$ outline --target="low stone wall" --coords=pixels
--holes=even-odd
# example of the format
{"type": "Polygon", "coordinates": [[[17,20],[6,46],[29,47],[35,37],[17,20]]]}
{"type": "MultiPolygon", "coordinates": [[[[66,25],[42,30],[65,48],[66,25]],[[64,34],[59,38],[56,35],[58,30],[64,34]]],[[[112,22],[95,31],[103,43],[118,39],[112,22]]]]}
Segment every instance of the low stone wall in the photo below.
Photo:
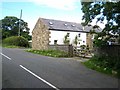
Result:
{"type": "Polygon", "coordinates": [[[72,58],[73,54],[73,46],[71,45],[49,45],[48,49],[59,50],[63,51],[68,53],[70,57],[71,56],[72,58]]]}
{"type": "Polygon", "coordinates": [[[106,56],[116,57],[120,57],[120,45],[110,45],[108,46],[104,46],[100,48],[95,48],[95,54],[101,56],[105,55],[106,56]]]}

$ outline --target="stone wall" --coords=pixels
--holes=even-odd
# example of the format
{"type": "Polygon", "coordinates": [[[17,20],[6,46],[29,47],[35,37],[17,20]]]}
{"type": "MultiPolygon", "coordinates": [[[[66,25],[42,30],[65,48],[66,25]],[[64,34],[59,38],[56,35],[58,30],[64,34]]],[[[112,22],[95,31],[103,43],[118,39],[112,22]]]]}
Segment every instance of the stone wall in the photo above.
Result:
{"type": "Polygon", "coordinates": [[[50,31],[49,32],[48,27],[43,23],[41,19],[39,19],[36,24],[33,30],[32,35],[32,49],[35,50],[44,50],[48,49],[49,41],[49,39],[50,35],[49,37],[50,31]]]}
{"type": "Polygon", "coordinates": [[[90,49],[93,49],[93,43],[92,39],[93,35],[89,33],[87,33],[86,42],[90,49]]]}
{"type": "Polygon", "coordinates": [[[73,46],[71,45],[49,45],[49,48],[47,49],[60,50],[66,52],[70,55],[68,56],[73,56],[73,46]]]}

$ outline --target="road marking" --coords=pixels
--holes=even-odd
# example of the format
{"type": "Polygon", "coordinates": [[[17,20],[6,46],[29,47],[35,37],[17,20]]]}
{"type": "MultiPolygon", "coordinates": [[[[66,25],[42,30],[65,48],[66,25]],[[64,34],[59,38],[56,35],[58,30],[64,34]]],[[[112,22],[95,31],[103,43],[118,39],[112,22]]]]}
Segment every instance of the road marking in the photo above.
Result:
{"type": "Polygon", "coordinates": [[[61,90],[59,89],[53,85],[51,84],[47,81],[43,79],[28,69],[21,65],[19,65],[19,66],[34,76],[48,85],[53,88],[57,90],[61,90]]]}
{"type": "Polygon", "coordinates": [[[0,54],[2,55],[8,59],[11,60],[11,58],[2,53],[0,54]]]}

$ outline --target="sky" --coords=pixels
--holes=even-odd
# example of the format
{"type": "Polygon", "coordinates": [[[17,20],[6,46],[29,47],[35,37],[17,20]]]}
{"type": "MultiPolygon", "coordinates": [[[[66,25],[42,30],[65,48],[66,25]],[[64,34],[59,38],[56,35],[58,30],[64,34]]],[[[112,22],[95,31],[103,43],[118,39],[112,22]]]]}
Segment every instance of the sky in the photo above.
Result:
{"type": "Polygon", "coordinates": [[[53,19],[67,21],[80,23],[82,22],[82,18],[83,14],[81,9],[82,7],[80,1],[81,0],[19,0],[21,1],[17,0],[2,0],[2,3],[0,3],[0,9],[2,9],[1,13],[3,14],[0,17],[0,19],[2,19],[6,16],[14,16],[20,18],[20,12],[22,8],[22,19],[26,22],[28,23],[28,27],[30,28],[30,32],[32,31],[37,21],[40,17],[42,18],[53,19]]]}

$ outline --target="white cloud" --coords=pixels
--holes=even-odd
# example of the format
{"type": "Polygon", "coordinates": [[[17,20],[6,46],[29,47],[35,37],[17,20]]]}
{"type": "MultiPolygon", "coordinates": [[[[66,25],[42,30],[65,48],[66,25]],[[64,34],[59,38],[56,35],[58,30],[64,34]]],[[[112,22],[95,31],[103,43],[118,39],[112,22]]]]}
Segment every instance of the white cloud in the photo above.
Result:
{"type": "Polygon", "coordinates": [[[78,0],[28,0],[30,1],[36,3],[34,4],[42,5],[53,8],[67,10],[72,10],[76,8],[76,7],[75,3],[80,1],[78,0]]]}
{"type": "Polygon", "coordinates": [[[29,2],[26,0],[1,0],[1,2],[29,2]]]}

